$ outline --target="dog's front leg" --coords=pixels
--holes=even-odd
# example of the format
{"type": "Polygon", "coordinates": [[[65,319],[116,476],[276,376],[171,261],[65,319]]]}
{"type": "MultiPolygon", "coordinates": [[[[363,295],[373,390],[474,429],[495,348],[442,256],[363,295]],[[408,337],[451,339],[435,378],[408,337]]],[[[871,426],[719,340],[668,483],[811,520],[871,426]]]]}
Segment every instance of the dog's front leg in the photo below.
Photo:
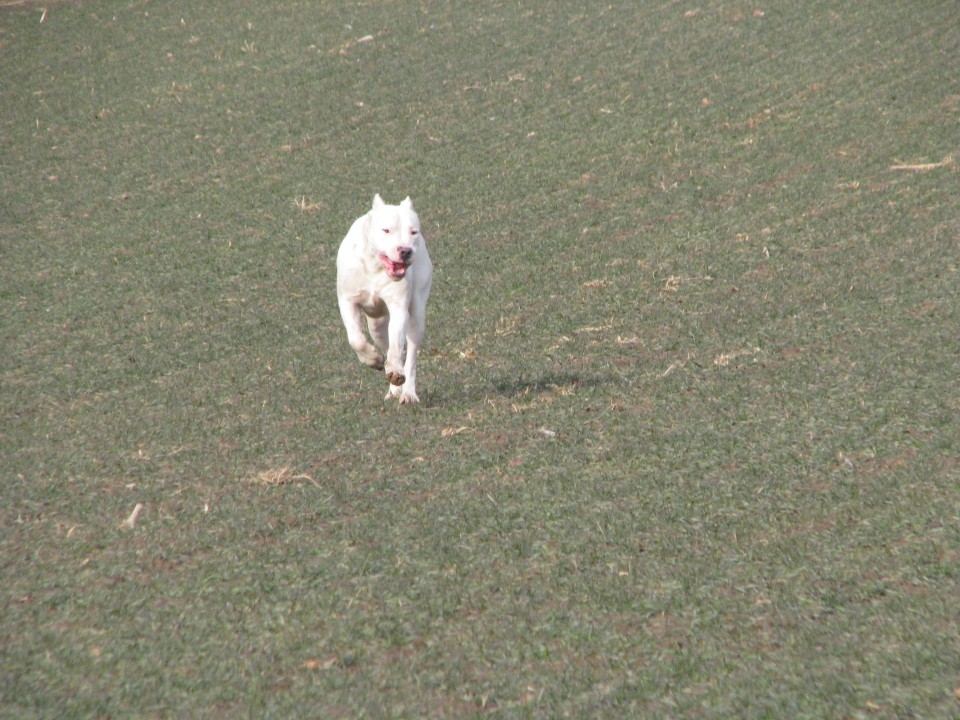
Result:
{"type": "Polygon", "coordinates": [[[402,386],[406,379],[404,373],[403,360],[405,339],[408,321],[408,310],[403,307],[389,307],[389,323],[388,327],[389,345],[385,365],[386,376],[390,384],[395,387],[402,386]]]}
{"type": "Polygon", "coordinates": [[[400,392],[400,404],[419,403],[416,388],[417,354],[423,340],[425,329],[425,313],[413,306],[410,313],[406,338],[406,354],[404,366],[405,381],[400,392]]]}
{"type": "Polygon", "coordinates": [[[361,311],[359,306],[347,299],[340,298],[339,304],[342,320],[346,330],[349,344],[355,352],[362,363],[377,370],[384,369],[384,358],[374,345],[369,342],[361,326],[361,311]]]}

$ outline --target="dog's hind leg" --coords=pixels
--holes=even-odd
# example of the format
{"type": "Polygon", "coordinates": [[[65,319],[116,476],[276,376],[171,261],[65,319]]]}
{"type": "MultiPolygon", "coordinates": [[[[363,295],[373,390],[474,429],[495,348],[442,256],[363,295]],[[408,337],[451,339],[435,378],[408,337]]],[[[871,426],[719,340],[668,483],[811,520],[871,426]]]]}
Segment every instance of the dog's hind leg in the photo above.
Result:
{"type": "Polygon", "coordinates": [[[359,306],[347,300],[339,300],[339,306],[341,315],[348,337],[348,341],[361,363],[378,370],[384,369],[384,358],[374,345],[369,342],[361,324],[361,311],[359,306]]]}
{"type": "Polygon", "coordinates": [[[367,316],[367,325],[374,342],[378,349],[386,356],[389,346],[389,335],[388,331],[389,325],[389,315],[385,314],[376,318],[367,316]]]}

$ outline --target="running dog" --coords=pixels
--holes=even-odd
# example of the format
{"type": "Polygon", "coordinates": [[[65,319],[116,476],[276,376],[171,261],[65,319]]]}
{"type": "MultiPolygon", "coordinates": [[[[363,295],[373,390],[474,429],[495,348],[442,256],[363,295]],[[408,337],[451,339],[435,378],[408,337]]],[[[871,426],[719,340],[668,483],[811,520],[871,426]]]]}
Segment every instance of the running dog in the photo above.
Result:
{"type": "Polygon", "coordinates": [[[409,196],[398,205],[386,205],[379,194],[374,197],[371,210],[354,222],[341,244],[337,258],[337,291],[339,307],[350,345],[362,363],[377,370],[384,370],[390,386],[385,399],[396,398],[403,404],[420,402],[416,392],[417,353],[424,337],[426,305],[431,288],[433,267],[420,228],[420,223],[409,196]],[[366,317],[372,344],[362,328],[362,316],[366,317]]]}

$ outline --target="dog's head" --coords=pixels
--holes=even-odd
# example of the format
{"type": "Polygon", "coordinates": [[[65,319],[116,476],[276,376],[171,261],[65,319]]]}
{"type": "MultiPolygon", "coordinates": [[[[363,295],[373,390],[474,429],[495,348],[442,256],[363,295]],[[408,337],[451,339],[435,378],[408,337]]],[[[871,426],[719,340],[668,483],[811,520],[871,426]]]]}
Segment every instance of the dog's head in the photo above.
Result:
{"type": "Polygon", "coordinates": [[[418,251],[423,245],[419,220],[409,196],[398,205],[387,205],[378,193],[374,198],[372,207],[366,223],[366,235],[369,249],[375,254],[389,277],[396,281],[404,278],[418,251]]]}

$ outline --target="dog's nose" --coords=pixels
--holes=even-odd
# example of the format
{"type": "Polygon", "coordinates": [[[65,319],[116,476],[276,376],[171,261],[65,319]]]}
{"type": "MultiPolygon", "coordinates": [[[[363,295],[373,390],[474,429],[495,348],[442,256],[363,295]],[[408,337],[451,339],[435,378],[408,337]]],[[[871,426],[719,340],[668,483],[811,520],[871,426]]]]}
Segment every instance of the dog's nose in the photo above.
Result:
{"type": "Polygon", "coordinates": [[[414,250],[410,247],[401,246],[397,250],[398,255],[401,261],[405,263],[410,261],[414,250]]]}

